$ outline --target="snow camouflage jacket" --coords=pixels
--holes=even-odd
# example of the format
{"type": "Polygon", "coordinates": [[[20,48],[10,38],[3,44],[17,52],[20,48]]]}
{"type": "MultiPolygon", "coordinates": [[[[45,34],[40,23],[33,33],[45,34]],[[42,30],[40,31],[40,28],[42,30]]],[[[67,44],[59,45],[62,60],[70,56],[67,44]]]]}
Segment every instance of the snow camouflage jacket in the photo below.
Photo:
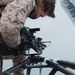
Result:
{"type": "Polygon", "coordinates": [[[75,0],[60,0],[61,5],[66,12],[69,17],[72,21],[75,26],[75,0]]]}
{"type": "MultiPolygon", "coordinates": [[[[1,18],[0,19],[0,32],[2,39],[5,43],[7,45],[10,47],[14,48],[18,46],[18,44],[19,46],[21,42],[20,31],[21,29],[25,23],[26,19],[29,15],[32,10],[36,7],[36,3],[35,0],[0,0],[0,7],[1,5],[5,5],[7,6],[3,9],[1,18]]],[[[37,1],[39,4],[41,0],[37,0],[37,1]]]]}

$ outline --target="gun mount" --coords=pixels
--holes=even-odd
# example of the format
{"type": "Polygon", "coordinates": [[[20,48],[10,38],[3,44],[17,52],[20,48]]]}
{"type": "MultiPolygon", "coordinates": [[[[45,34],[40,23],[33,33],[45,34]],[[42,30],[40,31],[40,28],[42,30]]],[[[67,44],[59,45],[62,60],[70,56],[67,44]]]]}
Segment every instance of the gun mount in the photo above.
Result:
{"type": "MultiPolygon", "coordinates": [[[[22,43],[19,47],[19,48],[15,50],[15,49],[9,47],[4,44],[0,45],[0,50],[1,48],[0,53],[0,57],[1,61],[0,59],[1,65],[0,63],[1,67],[3,64],[2,60],[3,60],[2,56],[6,56],[13,55],[12,53],[14,53],[14,55],[26,55],[29,57],[27,59],[21,62],[20,62],[16,65],[0,73],[0,75],[10,75],[17,70],[21,68],[26,69],[27,69],[27,74],[25,75],[30,75],[31,73],[31,69],[34,68],[40,68],[40,75],[41,75],[41,68],[52,68],[52,71],[51,69],[49,75],[55,75],[57,71],[59,71],[66,75],[75,75],[75,73],[65,68],[68,68],[66,67],[73,69],[75,69],[75,63],[73,62],[66,61],[62,60],[58,60],[54,61],[53,59],[46,59],[45,57],[41,57],[40,54],[42,54],[43,48],[42,50],[41,44],[44,42],[40,41],[43,39],[41,38],[36,38],[34,35],[34,34],[36,31],[40,31],[40,29],[38,28],[31,29],[27,30],[24,26],[23,29],[21,31],[21,35],[22,43]],[[30,50],[30,48],[31,48],[37,52],[36,54],[26,54],[25,52],[26,50],[30,50]],[[41,64],[41,63],[45,63],[46,64],[41,64]],[[40,63],[39,65],[37,64],[40,63]]],[[[50,41],[47,42],[50,43],[50,41]]]]}
{"type": "Polygon", "coordinates": [[[7,45],[3,44],[0,45],[0,52],[1,52],[3,56],[9,56],[13,54],[16,55],[26,55],[25,51],[26,53],[26,50],[30,50],[31,48],[35,50],[37,52],[38,52],[37,54],[40,55],[42,52],[39,53],[39,52],[40,49],[41,51],[42,49],[40,45],[42,44],[41,40],[43,39],[38,37],[37,39],[34,35],[34,33],[41,30],[39,29],[41,28],[35,28],[27,30],[24,26],[20,32],[21,36],[21,42],[20,46],[16,49],[8,47],[7,45]]]}

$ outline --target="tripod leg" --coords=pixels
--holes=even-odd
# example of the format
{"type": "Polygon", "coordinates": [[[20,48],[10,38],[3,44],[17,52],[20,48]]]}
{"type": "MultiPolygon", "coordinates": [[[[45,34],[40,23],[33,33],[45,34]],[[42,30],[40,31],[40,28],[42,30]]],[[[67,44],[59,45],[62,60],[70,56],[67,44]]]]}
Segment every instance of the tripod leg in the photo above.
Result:
{"type": "MultiPolygon", "coordinates": [[[[13,66],[14,66],[23,61],[26,60],[26,56],[22,55],[20,56],[13,56],[12,62],[13,60],[13,66]]],[[[13,75],[24,75],[24,70],[25,69],[21,68],[20,69],[14,72],[13,75]]]]}
{"type": "Polygon", "coordinates": [[[30,75],[31,69],[32,68],[27,68],[27,74],[25,75],[30,75]]]}
{"type": "Polygon", "coordinates": [[[53,68],[51,72],[50,71],[49,75],[54,75],[57,71],[58,70],[53,68]]]}

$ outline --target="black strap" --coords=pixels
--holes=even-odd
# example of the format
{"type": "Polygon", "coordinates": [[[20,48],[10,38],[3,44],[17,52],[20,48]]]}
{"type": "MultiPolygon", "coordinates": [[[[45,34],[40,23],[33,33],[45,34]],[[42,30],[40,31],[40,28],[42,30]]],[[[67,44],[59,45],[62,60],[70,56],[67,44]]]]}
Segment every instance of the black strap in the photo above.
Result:
{"type": "Polygon", "coordinates": [[[7,5],[0,5],[0,8],[2,8],[6,6],[7,5]]]}
{"type": "Polygon", "coordinates": [[[1,12],[0,13],[0,18],[2,16],[2,12],[6,5],[1,5],[0,8],[1,12]]]}

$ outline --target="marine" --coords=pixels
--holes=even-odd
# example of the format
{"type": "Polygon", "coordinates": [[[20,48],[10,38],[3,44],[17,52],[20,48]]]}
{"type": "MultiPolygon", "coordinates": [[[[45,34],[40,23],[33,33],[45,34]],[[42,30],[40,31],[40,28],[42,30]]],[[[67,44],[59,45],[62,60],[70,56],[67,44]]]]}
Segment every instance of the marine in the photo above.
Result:
{"type": "MultiPolygon", "coordinates": [[[[55,18],[54,9],[55,11],[55,5],[56,1],[54,0],[0,0],[0,44],[4,44],[3,43],[12,48],[13,48],[17,49],[21,43],[21,39],[20,32],[23,27],[25,24],[27,17],[29,17],[33,19],[35,19],[41,17],[48,16],[54,18],[55,18]]],[[[13,65],[17,64],[19,61],[22,61],[26,59],[26,57],[24,56],[13,56],[12,61],[13,61],[13,65]]],[[[24,75],[24,74],[23,70],[24,71],[21,67],[21,69],[17,71],[14,73],[12,74],[15,75],[24,75]]]]}

